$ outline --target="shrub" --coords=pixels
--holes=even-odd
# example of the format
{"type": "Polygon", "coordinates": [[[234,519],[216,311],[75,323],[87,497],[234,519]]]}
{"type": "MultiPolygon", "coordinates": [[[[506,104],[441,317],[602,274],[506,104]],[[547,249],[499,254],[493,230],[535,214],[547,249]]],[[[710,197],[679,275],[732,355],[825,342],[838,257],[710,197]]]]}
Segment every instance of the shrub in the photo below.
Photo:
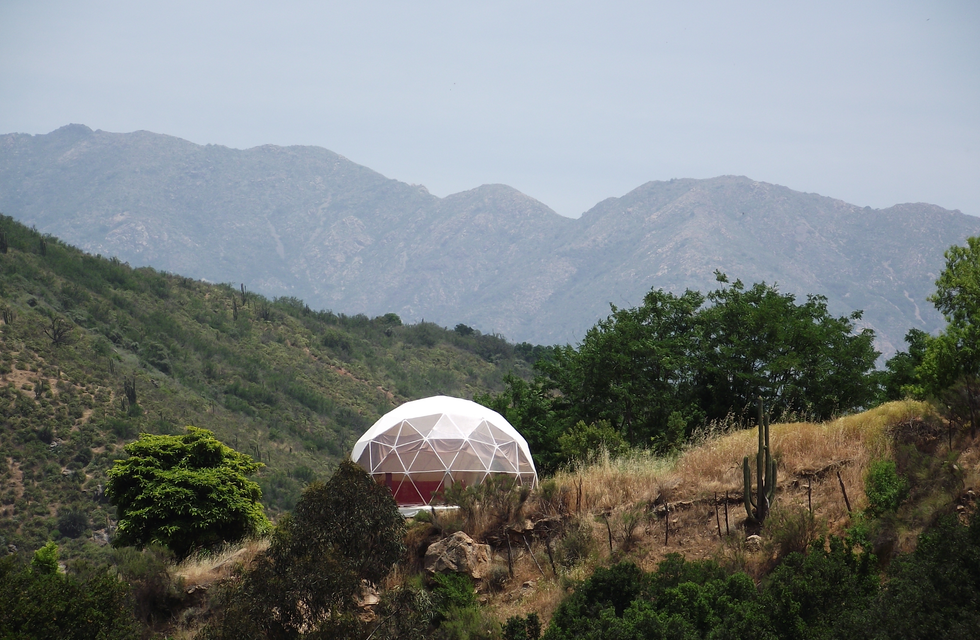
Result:
{"type": "Polygon", "coordinates": [[[36,433],[37,438],[42,442],[50,445],[54,441],[55,433],[53,427],[49,424],[45,424],[38,429],[36,433]]]}
{"type": "Polygon", "coordinates": [[[137,619],[148,626],[153,627],[170,619],[183,597],[179,582],[175,582],[170,573],[169,568],[174,555],[163,546],[152,546],[143,550],[127,547],[114,550],[113,560],[120,575],[130,586],[134,612],[137,619]]]}
{"type": "Polygon", "coordinates": [[[493,564],[489,569],[485,579],[485,584],[490,591],[496,593],[502,591],[506,583],[510,576],[508,568],[501,564],[493,564]]]}
{"type": "Polygon", "coordinates": [[[437,621],[447,620],[449,611],[455,609],[463,609],[478,605],[472,579],[468,575],[456,573],[439,573],[432,576],[435,586],[433,590],[433,598],[437,615],[437,621]]]}
{"type": "Polygon", "coordinates": [[[564,568],[571,568],[589,556],[595,550],[595,542],[590,524],[581,519],[571,520],[566,530],[565,534],[557,544],[557,560],[564,568]]]}
{"type": "Polygon", "coordinates": [[[536,640],[540,637],[541,631],[541,625],[537,614],[533,612],[524,617],[516,616],[510,617],[506,622],[503,628],[503,636],[504,640],[536,640]]]}
{"type": "Polygon", "coordinates": [[[80,509],[76,508],[64,508],[59,510],[58,515],[58,529],[63,536],[70,538],[77,538],[81,536],[89,526],[89,519],[86,513],[80,509]]]}
{"type": "Polygon", "coordinates": [[[974,638],[980,625],[980,610],[977,605],[980,600],[980,510],[974,512],[969,526],[963,526],[955,515],[946,515],[920,536],[914,553],[896,559],[889,568],[889,581],[865,616],[865,626],[857,635],[903,639],[924,638],[974,638]]]}
{"type": "Polygon", "coordinates": [[[766,581],[761,599],[775,631],[779,638],[852,637],[849,633],[835,633],[834,628],[845,629],[867,610],[879,587],[875,557],[869,553],[856,554],[846,541],[832,537],[827,550],[822,539],[815,542],[807,553],[792,553],[770,575],[766,581]]]}
{"type": "Polygon", "coordinates": [[[299,465],[292,470],[291,475],[298,480],[307,483],[312,482],[315,478],[315,472],[309,467],[305,465],[299,465]]]}
{"type": "Polygon", "coordinates": [[[420,576],[415,576],[396,588],[387,590],[382,595],[377,610],[379,622],[369,637],[379,640],[427,640],[431,621],[434,615],[433,604],[430,594],[422,585],[420,576]]]}
{"type": "Polygon", "coordinates": [[[609,421],[602,420],[588,425],[583,421],[579,421],[558,438],[558,456],[566,462],[584,462],[593,461],[602,451],[606,451],[613,458],[620,457],[628,451],[629,447],[622,435],[610,425],[609,421]]]}
{"type": "Polygon", "coordinates": [[[595,613],[608,606],[613,608],[617,616],[622,616],[623,612],[629,607],[630,603],[642,593],[647,582],[645,573],[637,566],[629,562],[623,562],[608,568],[601,567],[576,591],[576,595],[581,596],[585,610],[595,613]]]}
{"type": "Polygon", "coordinates": [[[872,517],[878,517],[888,512],[895,511],[908,496],[909,484],[904,478],[898,475],[896,465],[892,460],[878,460],[870,464],[865,479],[865,492],[869,503],[868,512],[872,517]]]}
{"type": "Polygon", "coordinates": [[[372,584],[380,584],[403,553],[404,521],[389,490],[375,482],[364,470],[348,459],[342,462],[328,482],[312,482],[304,490],[293,514],[283,517],[273,534],[269,549],[255,561],[252,569],[226,592],[224,609],[202,634],[203,638],[295,637],[303,628],[322,637],[356,637],[361,623],[357,616],[355,596],[361,589],[362,580],[372,584]]]}
{"type": "Polygon", "coordinates": [[[804,553],[820,535],[820,527],[812,513],[802,506],[777,506],[770,513],[765,524],[769,542],[774,547],[776,559],[783,558],[792,553],[804,553]]]}
{"type": "Polygon", "coordinates": [[[147,363],[165,374],[169,375],[172,371],[172,365],[170,359],[170,354],[166,347],[158,342],[150,342],[144,346],[142,353],[147,363]]]}
{"type": "Polygon", "coordinates": [[[488,616],[477,606],[462,608],[453,608],[446,612],[448,618],[429,636],[435,640],[494,640],[499,637],[499,625],[494,619],[488,616]]]}
{"type": "Polygon", "coordinates": [[[58,548],[55,542],[49,542],[36,551],[31,561],[31,569],[34,574],[41,575],[52,575],[58,573],[58,548]]]}
{"type": "Polygon", "coordinates": [[[739,573],[729,576],[714,562],[687,562],[679,554],[671,554],[661,562],[655,574],[646,574],[632,563],[621,563],[608,569],[600,568],[559,606],[544,637],[550,640],[625,638],[696,637],[744,637],[751,634],[766,636],[765,619],[757,603],[754,583],[747,575],[739,573]]]}

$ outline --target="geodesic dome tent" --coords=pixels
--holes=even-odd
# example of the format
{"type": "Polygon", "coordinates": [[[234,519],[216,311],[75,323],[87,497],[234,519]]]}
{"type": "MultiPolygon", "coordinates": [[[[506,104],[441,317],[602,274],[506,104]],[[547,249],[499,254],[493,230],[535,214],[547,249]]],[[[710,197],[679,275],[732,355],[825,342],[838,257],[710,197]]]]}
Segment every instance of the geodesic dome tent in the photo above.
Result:
{"type": "Polygon", "coordinates": [[[440,491],[458,481],[467,486],[480,483],[490,475],[502,474],[514,477],[518,483],[533,486],[537,483],[537,475],[526,440],[498,413],[471,401],[447,396],[436,396],[403,404],[380,418],[356,443],[352,452],[352,459],[371,474],[377,481],[389,487],[400,506],[429,505],[440,491]]]}

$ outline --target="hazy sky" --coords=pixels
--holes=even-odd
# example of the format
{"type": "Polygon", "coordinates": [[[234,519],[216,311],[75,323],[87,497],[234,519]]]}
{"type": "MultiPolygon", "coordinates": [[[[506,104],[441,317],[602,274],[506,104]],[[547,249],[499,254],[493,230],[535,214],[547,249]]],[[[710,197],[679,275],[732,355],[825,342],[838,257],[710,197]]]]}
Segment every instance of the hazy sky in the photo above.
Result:
{"type": "Polygon", "coordinates": [[[296,2],[84,2],[0,0],[0,132],[46,133],[70,122],[114,132],[145,130],[242,149],[267,143],[321,145],[395,179],[423,184],[440,197],[487,183],[506,183],[574,218],[608,196],[620,196],[649,180],[736,174],[873,207],[924,201],[980,216],[980,1],[951,2],[701,2],[571,2],[296,2]]]}

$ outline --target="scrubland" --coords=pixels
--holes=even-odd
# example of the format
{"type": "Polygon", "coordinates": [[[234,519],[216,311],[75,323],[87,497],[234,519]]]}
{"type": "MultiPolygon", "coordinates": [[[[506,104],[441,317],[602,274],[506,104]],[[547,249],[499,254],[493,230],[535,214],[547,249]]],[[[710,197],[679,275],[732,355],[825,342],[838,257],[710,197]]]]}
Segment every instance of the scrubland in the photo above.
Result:
{"type": "MultiPolygon", "coordinates": [[[[757,451],[757,431],[720,423],[702,432],[697,442],[669,457],[659,457],[639,450],[615,459],[600,451],[594,460],[557,472],[528,494],[486,495],[463,506],[458,512],[408,521],[407,554],[383,587],[392,590],[421,571],[425,546],[458,529],[492,546],[493,566],[487,578],[477,582],[480,603],[499,622],[535,611],[545,624],[562,599],[598,568],[626,559],[651,572],[669,553],[681,553],[687,560],[710,559],[760,579],[790,552],[803,550],[820,537],[853,535],[866,519],[865,480],[872,462],[893,459],[910,484],[909,496],[899,509],[890,529],[867,541],[884,566],[891,556],[911,551],[919,534],[939,514],[958,509],[964,519],[974,507],[973,494],[980,485],[980,446],[963,432],[950,438],[946,423],[927,402],[902,401],[821,423],[799,422],[770,425],[770,444],[777,459],[778,483],[772,514],[760,525],[749,522],[743,504],[742,458],[757,451]]],[[[171,570],[188,591],[229,579],[263,548],[261,542],[250,542],[215,556],[189,560],[171,570]]]]}

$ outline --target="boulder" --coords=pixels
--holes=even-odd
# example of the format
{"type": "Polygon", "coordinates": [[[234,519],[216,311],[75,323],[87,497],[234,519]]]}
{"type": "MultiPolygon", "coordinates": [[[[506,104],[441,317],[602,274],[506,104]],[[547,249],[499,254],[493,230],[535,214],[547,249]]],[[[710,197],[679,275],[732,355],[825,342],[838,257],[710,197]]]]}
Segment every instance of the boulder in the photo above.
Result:
{"type": "Polygon", "coordinates": [[[431,573],[464,573],[475,579],[480,579],[485,576],[491,564],[491,557],[489,545],[477,543],[465,533],[460,531],[449,537],[436,542],[429,546],[426,552],[424,562],[425,569],[431,573]]]}
{"type": "Polygon", "coordinates": [[[759,551],[762,547],[762,540],[761,536],[757,535],[749,535],[746,540],[746,548],[751,551],[759,551]]]}
{"type": "Polygon", "coordinates": [[[356,597],[357,606],[363,609],[369,609],[374,607],[381,601],[377,590],[366,581],[362,580],[361,588],[359,593],[356,597]]]}

